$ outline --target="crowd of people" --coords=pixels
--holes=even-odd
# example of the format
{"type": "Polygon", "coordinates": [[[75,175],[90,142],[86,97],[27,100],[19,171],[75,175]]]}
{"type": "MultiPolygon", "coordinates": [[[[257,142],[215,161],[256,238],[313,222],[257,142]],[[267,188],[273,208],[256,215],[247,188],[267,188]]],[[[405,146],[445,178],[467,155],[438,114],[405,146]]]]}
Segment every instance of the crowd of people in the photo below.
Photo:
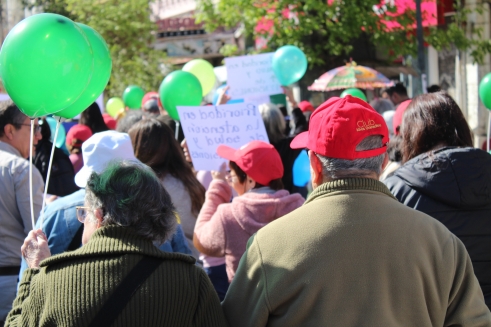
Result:
{"type": "MultiPolygon", "coordinates": [[[[114,118],[102,113],[96,102],[84,111],[77,123],[68,130],[64,147],[55,151],[47,198],[43,194],[52,142],[46,118],[34,119],[33,207],[37,219],[45,200],[44,216],[32,227],[29,190],[30,120],[10,100],[0,103],[0,325],[11,326],[429,326],[491,326],[491,155],[473,146],[473,136],[458,105],[448,94],[435,88],[410,100],[402,83],[394,85],[370,104],[352,96],[330,98],[315,109],[308,101],[296,102],[290,90],[284,89],[289,108],[269,103],[258,106],[270,142],[252,141],[239,148],[219,145],[216,154],[227,161],[215,171],[195,171],[182,128],[165,113],[157,94],[144,98],[141,110],[129,110],[114,118]],[[293,166],[302,150],[308,150],[311,178],[310,185],[294,185],[293,166]]],[[[218,98],[218,105],[230,100],[225,89],[218,98]]]]}

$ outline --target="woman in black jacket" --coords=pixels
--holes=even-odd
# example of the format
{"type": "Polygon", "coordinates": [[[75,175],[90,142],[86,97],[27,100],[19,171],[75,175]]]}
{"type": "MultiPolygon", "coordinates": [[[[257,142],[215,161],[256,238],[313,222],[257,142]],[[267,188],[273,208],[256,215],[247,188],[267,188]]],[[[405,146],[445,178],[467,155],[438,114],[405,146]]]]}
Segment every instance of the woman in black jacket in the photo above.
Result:
{"type": "Polygon", "coordinates": [[[441,222],[464,243],[473,263],[474,270],[482,289],[487,306],[491,308],[491,156],[482,150],[473,148],[470,129],[459,107],[450,96],[442,92],[418,96],[413,99],[404,115],[401,127],[402,145],[401,149],[403,165],[384,181],[396,198],[408,206],[428,214],[441,222]]]}

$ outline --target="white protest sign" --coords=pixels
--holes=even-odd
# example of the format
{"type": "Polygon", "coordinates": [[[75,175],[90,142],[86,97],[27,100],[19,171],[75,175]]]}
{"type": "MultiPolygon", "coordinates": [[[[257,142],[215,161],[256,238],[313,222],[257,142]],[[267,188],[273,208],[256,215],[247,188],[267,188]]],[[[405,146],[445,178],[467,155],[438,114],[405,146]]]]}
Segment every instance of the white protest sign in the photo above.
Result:
{"type": "Polygon", "coordinates": [[[242,99],[256,95],[267,95],[283,93],[281,86],[272,69],[272,58],[275,53],[267,53],[256,55],[225,58],[225,63],[227,70],[227,84],[230,88],[228,92],[233,99],[242,99]]]}
{"type": "Polygon", "coordinates": [[[223,144],[231,147],[237,149],[253,140],[259,140],[269,142],[263,121],[256,105],[248,103],[240,103],[216,106],[204,106],[194,107],[178,106],[177,109],[179,114],[180,120],[195,170],[218,170],[220,166],[225,160],[216,154],[216,150],[219,145],[223,144]]]}
{"type": "Polygon", "coordinates": [[[251,103],[257,105],[268,103],[271,103],[271,100],[269,95],[264,95],[264,94],[262,95],[257,95],[249,96],[244,98],[244,102],[249,103],[251,103]]]}

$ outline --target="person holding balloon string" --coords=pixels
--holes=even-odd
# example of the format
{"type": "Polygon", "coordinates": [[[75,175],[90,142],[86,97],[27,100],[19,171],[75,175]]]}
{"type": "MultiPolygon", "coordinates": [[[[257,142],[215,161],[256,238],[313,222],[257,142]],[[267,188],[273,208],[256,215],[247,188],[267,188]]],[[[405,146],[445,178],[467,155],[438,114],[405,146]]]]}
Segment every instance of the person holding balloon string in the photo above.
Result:
{"type": "MultiPolygon", "coordinates": [[[[31,119],[22,113],[12,101],[1,101],[0,106],[0,224],[0,246],[2,250],[0,254],[0,288],[2,295],[0,299],[0,322],[4,321],[15,297],[17,277],[20,269],[20,247],[24,239],[33,227],[30,213],[29,164],[28,158],[33,147],[30,142],[30,131],[31,119]]],[[[33,195],[32,199],[34,214],[37,219],[42,206],[44,181],[40,173],[36,167],[32,167],[32,183],[33,195]]],[[[33,145],[35,146],[41,138],[41,128],[37,119],[33,119],[34,131],[33,145]]]]}

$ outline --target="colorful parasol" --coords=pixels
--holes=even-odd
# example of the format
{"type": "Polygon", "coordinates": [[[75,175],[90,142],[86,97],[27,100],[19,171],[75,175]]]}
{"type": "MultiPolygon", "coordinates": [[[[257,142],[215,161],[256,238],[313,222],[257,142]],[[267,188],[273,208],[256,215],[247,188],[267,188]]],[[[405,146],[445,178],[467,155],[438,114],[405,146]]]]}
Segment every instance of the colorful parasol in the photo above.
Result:
{"type": "Polygon", "coordinates": [[[343,66],[331,70],[325,73],[315,80],[313,84],[307,88],[311,91],[329,91],[349,88],[370,89],[388,87],[394,85],[387,77],[371,68],[363,66],[358,66],[355,62],[351,62],[343,66]]]}

